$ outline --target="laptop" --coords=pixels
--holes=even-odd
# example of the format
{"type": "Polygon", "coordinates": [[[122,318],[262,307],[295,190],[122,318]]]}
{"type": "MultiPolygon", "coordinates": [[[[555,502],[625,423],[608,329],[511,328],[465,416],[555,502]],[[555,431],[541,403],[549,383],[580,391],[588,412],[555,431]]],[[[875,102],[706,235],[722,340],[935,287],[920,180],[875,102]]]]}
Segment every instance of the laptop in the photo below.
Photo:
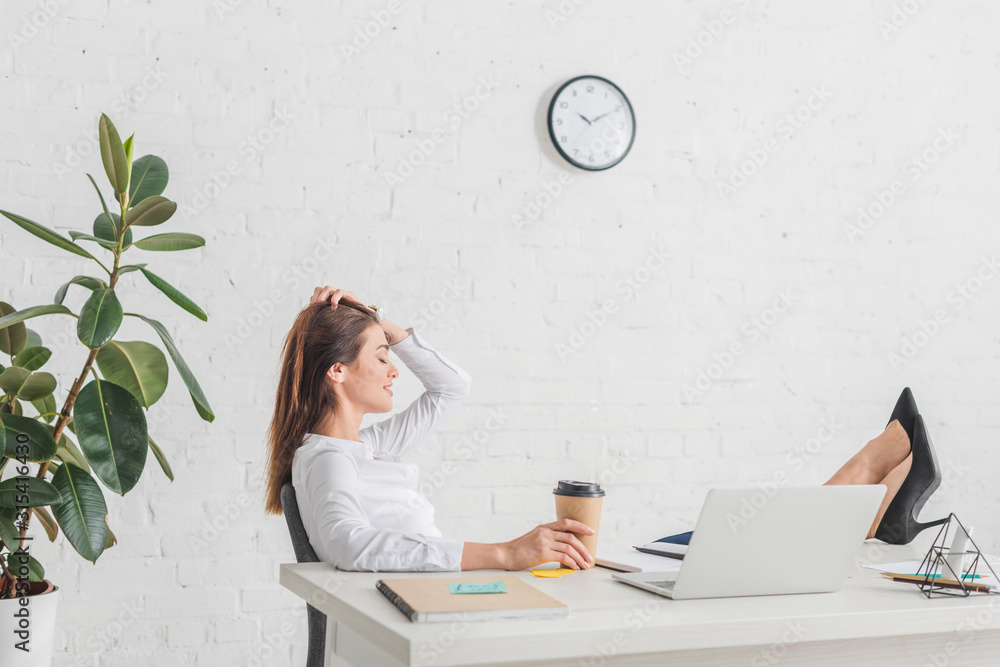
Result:
{"type": "Polygon", "coordinates": [[[735,489],[713,489],[708,493],[686,553],[677,570],[675,561],[665,562],[663,570],[612,574],[613,579],[674,599],[687,599],[832,592],[842,588],[853,565],[853,559],[866,537],[887,489],[883,484],[735,489]]]}

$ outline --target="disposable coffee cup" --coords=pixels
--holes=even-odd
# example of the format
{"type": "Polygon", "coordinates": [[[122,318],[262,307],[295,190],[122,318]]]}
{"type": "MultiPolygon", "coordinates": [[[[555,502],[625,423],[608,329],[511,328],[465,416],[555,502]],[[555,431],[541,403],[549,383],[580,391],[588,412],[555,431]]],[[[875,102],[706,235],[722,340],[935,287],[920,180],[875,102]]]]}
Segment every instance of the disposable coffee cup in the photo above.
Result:
{"type": "Polygon", "coordinates": [[[596,557],[596,553],[602,504],[605,493],[598,483],[569,480],[560,480],[554,491],[557,519],[562,519],[566,518],[582,522],[594,530],[594,535],[586,535],[571,531],[583,544],[592,556],[591,565],[596,557]]]}

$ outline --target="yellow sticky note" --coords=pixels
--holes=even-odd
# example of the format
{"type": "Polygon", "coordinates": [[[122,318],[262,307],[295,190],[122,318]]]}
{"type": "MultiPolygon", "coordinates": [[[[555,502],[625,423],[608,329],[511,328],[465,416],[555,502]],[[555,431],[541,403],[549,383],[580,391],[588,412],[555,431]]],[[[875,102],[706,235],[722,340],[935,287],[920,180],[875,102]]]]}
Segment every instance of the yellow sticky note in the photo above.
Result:
{"type": "Polygon", "coordinates": [[[556,569],[535,569],[530,571],[534,576],[545,578],[558,578],[566,574],[572,573],[577,571],[569,568],[560,568],[556,569]]]}

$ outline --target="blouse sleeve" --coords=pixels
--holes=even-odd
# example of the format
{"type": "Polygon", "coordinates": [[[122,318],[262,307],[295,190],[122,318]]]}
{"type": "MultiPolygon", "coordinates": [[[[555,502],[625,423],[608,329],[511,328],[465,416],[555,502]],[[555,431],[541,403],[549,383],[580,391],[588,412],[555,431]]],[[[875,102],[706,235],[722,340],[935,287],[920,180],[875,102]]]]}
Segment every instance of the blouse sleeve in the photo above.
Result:
{"type": "Polygon", "coordinates": [[[383,450],[393,454],[401,455],[417,444],[442,420],[455,409],[468,394],[471,386],[471,377],[463,370],[436,351],[414,329],[408,328],[410,335],[390,348],[417,377],[425,388],[425,392],[400,413],[363,429],[359,435],[362,440],[369,442],[374,450],[383,450]]]}
{"type": "Polygon", "coordinates": [[[420,534],[408,534],[400,531],[373,528],[363,508],[358,491],[360,474],[356,462],[350,453],[330,451],[318,455],[311,463],[303,478],[308,499],[316,514],[317,535],[310,535],[310,542],[319,553],[324,553],[338,569],[358,571],[460,571],[464,544],[461,540],[420,534]]]}

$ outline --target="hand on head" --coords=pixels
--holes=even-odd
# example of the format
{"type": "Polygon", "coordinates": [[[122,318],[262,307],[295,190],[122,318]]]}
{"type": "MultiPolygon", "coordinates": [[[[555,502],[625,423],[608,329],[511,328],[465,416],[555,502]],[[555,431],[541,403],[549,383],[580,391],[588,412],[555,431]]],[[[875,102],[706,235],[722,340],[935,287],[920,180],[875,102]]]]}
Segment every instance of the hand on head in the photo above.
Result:
{"type": "Polygon", "coordinates": [[[344,299],[361,304],[362,302],[360,298],[352,292],[327,285],[328,286],[319,286],[315,288],[309,303],[311,304],[320,302],[329,301],[332,307],[336,308],[339,301],[344,299]]]}

